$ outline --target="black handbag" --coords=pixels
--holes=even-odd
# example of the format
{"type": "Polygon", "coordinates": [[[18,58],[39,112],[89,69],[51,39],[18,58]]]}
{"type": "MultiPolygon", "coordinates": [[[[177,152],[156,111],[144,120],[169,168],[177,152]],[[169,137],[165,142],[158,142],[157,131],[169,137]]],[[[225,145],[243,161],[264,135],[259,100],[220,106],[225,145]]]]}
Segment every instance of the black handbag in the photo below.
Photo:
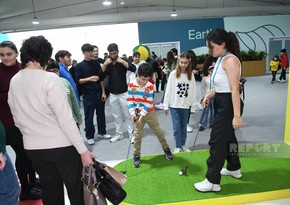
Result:
{"type": "Polygon", "coordinates": [[[106,166],[106,164],[101,163],[95,160],[92,161],[94,161],[94,165],[97,182],[96,187],[100,189],[102,193],[111,203],[115,205],[120,203],[126,198],[127,194],[126,192],[118,182],[105,170],[106,166]]]}

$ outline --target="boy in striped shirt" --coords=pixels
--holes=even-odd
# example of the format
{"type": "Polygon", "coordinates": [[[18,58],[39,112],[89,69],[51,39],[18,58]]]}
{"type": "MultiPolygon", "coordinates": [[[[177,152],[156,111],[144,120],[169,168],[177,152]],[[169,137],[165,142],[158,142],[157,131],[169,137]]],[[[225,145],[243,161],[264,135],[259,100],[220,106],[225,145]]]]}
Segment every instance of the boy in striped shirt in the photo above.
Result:
{"type": "Polygon", "coordinates": [[[134,161],[133,166],[136,168],[140,167],[141,143],[144,126],[146,122],[153,131],[157,137],[168,160],[172,160],[173,156],[170,149],[165,137],[164,132],[160,129],[158,120],[155,113],[153,103],[153,96],[154,88],[153,84],[149,82],[153,74],[153,70],[150,64],[144,63],[140,65],[137,73],[138,77],[133,81],[128,84],[128,95],[127,100],[129,112],[131,116],[133,121],[136,125],[134,132],[134,161]]]}

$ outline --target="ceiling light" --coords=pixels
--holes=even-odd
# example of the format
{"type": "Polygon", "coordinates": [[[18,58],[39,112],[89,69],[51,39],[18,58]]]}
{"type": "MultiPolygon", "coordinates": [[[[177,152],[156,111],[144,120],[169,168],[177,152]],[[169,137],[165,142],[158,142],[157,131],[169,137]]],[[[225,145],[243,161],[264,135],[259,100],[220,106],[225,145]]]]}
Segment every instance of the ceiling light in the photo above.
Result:
{"type": "Polygon", "coordinates": [[[178,15],[175,8],[175,0],[173,0],[173,9],[171,15],[171,17],[176,17],[178,15]]]}
{"type": "Polygon", "coordinates": [[[34,0],[32,0],[33,12],[34,15],[33,18],[32,24],[36,24],[35,25],[39,24],[39,22],[36,16],[34,4],[34,0]]]}
{"type": "Polygon", "coordinates": [[[126,3],[124,2],[126,1],[122,0],[120,2],[121,5],[124,5],[126,3]]]}
{"type": "Polygon", "coordinates": [[[111,5],[111,2],[109,0],[105,0],[103,3],[103,5],[107,6],[111,5]]]}
{"type": "Polygon", "coordinates": [[[175,9],[173,9],[171,15],[171,17],[174,17],[178,16],[178,15],[175,9]]]}
{"type": "Polygon", "coordinates": [[[34,16],[32,23],[32,24],[36,24],[35,25],[39,24],[39,22],[36,16],[34,16]]]}

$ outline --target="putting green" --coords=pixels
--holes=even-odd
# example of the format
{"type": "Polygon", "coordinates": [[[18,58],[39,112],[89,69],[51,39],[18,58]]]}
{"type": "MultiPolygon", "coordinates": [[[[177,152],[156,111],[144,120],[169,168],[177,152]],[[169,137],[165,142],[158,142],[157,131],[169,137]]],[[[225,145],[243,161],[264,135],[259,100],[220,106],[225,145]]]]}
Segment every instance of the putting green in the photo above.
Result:
{"type": "MultiPolygon", "coordinates": [[[[182,153],[174,154],[174,161],[167,160],[164,155],[141,156],[141,168],[134,168],[132,165],[132,159],[129,159],[127,172],[128,180],[124,187],[128,194],[123,204],[135,204],[139,205],[154,204],[234,204],[246,203],[290,197],[290,158],[267,158],[263,157],[257,158],[246,157],[241,157],[242,171],[243,176],[240,180],[227,176],[222,176],[221,184],[222,190],[216,193],[200,193],[194,189],[193,184],[204,179],[207,167],[206,162],[209,155],[208,149],[200,151],[194,151],[187,170],[187,174],[183,176],[179,176],[179,171],[183,169],[187,163],[188,158],[190,153],[182,153]]],[[[114,167],[118,170],[124,170],[126,166],[126,160],[114,167]]]]}

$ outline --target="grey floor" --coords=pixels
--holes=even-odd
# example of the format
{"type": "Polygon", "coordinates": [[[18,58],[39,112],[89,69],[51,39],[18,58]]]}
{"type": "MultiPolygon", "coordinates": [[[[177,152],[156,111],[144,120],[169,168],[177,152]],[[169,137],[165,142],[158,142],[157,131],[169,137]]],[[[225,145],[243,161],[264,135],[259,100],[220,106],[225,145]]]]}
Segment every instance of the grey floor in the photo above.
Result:
{"type": "MultiPolygon", "coordinates": [[[[281,141],[284,141],[285,121],[286,107],[288,83],[270,83],[271,75],[265,75],[267,76],[253,77],[247,77],[247,81],[245,85],[245,105],[243,118],[244,126],[235,132],[240,143],[255,143],[281,141]]],[[[126,158],[129,142],[128,133],[124,132],[126,138],[115,143],[111,143],[106,139],[98,140],[97,138],[95,145],[88,145],[89,149],[101,160],[105,161],[116,160],[121,160],[126,158]]],[[[141,154],[144,155],[158,154],[163,152],[157,139],[154,135],[150,128],[146,125],[144,129],[142,144],[141,154]]],[[[161,127],[165,133],[168,142],[171,148],[174,149],[175,145],[173,134],[171,118],[170,114],[166,116],[161,110],[155,110],[161,127]]],[[[198,126],[198,122],[202,111],[197,109],[196,113],[191,116],[190,123],[194,128],[193,132],[188,134],[187,142],[186,145],[191,148],[198,126]]],[[[209,148],[207,144],[209,139],[211,129],[208,128],[198,134],[196,145],[193,149],[202,149],[209,148]]],[[[115,131],[115,128],[112,115],[111,115],[109,103],[107,101],[106,106],[106,112],[107,130],[108,134],[114,135],[115,131]]],[[[163,93],[155,93],[154,104],[159,103],[163,93]]],[[[197,99],[200,99],[201,94],[200,89],[200,82],[197,82],[197,99]]],[[[83,125],[81,129],[86,143],[83,125]]],[[[131,148],[130,156],[131,158],[133,149],[131,148]]],[[[126,130],[125,124],[123,129],[126,130]]]]}

